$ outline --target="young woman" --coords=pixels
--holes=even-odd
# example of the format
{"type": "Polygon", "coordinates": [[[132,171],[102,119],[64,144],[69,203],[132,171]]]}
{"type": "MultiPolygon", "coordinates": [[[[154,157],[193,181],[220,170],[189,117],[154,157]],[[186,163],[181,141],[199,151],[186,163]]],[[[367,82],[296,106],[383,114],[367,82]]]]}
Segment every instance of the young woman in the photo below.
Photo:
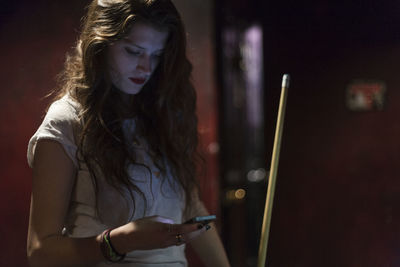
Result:
{"type": "Polygon", "coordinates": [[[194,216],[207,215],[207,211],[199,199],[195,176],[199,156],[197,152],[197,119],[195,113],[196,93],[190,81],[191,65],[187,59],[185,49],[185,33],[181,18],[170,0],[93,0],[89,7],[80,37],[74,50],[67,58],[59,92],[48,110],[44,121],[29,142],[28,151],[28,161],[33,170],[33,184],[27,249],[29,261],[32,266],[105,266],[110,263],[123,266],[187,266],[184,253],[185,243],[189,242],[207,266],[230,266],[214,225],[188,224],[183,223],[194,216]]]}

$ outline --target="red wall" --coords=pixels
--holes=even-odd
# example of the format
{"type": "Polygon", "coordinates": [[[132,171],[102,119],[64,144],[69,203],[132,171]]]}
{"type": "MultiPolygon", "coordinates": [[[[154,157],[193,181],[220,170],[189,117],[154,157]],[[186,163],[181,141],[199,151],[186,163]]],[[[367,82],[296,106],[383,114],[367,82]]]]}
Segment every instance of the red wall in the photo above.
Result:
{"type": "Polygon", "coordinates": [[[27,143],[40,123],[47,101],[40,99],[55,86],[54,77],[61,68],[64,60],[64,53],[72,44],[74,40],[74,30],[78,25],[82,7],[79,3],[75,6],[53,1],[25,1],[12,1],[12,3],[6,4],[2,7],[0,35],[3,39],[0,43],[1,58],[0,65],[0,73],[3,86],[1,91],[0,104],[2,123],[0,127],[0,132],[2,137],[1,146],[1,168],[3,172],[2,179],[0,208],[1,220],[1,234],[3,241],[0,245],[0,266],[27,266],[26,256],[26,238],[29,214],[29,208],[31,184],[31,171],[27,165],[26,156],[27,143]]]}
{"type": "MultiPolygon", "coordinates": [[[[197,113],[199,121],[200,146],[205,162],[205,171],[201,172],[200,183],[202,194],[202,199],[211,214],[216,214],[220,219],[219,200],[219,193],[220,183],[218,175],[218,132],[217,118],[218,118],[216,89],[215,85],[214,68],[215,64],[214,45],[213,18],[212,10],[213,4],[213,0],[173,0],[177,8],[180,12],[186,28],[188,41],[188,55],[193,65],[193,82],[197,92],[197,113]]],[[[195,267],[203,266],[199,259],[189,246],[187,250],[187,254],[190,266],[195,267]]],[[[222,223],[219,219],[216,226],[221,227],[222,223]]]]}

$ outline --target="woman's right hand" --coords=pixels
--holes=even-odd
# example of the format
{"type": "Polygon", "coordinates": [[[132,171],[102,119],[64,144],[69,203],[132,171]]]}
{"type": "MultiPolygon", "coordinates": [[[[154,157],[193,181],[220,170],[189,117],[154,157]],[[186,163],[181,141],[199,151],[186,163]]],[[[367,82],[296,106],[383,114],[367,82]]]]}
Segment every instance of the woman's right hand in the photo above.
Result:
{"type": "Polygon", "coordinates": [[[136,220],[115,229],[110,232],[110,237],[115,248],[119,253],[126,253],[135,250],[145,250],[169,247],[175,245],[181,245],[189,241],[208,229],[200,224],[173,224],[173,221],[167,218],[159,216],[152,216],[136,220]]]}

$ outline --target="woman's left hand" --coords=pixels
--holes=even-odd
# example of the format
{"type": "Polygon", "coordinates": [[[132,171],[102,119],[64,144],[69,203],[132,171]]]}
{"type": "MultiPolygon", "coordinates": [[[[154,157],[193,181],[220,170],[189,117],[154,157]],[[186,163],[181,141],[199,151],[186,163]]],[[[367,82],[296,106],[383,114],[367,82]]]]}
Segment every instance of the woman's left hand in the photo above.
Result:
{"type": "Polygon", "coordinates": [[[200,224],[173,224],[173,221],[167,218],[160,216],[152,216],[136,220],[115,229],[110,232],[110,236],[117,251],[126,252],[137,250],[145,250],[169,247],[175,245],[181,245],[186,243],[197,237],[209,228],[200,224]]]}

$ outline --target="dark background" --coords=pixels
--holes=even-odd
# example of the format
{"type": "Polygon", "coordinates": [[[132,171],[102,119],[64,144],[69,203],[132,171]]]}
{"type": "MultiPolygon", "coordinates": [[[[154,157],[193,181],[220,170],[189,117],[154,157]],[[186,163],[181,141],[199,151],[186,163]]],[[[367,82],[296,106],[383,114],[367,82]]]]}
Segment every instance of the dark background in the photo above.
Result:
{"type": "Polygon", "coordinates": [[[79,24],[80,17],[83,13],[83,1],[77,1],[73,4],[61,1],[45,1],[1,1],[0,12],[0,59],[0,79],[2,83],[0,102],[1,130],[1,167],[2,171],[0,193],[0,234],[4,241],[0,246],[0,266],[27,266],[26,253],[26,239],[29,215],[29,209],[31,185],[31,171],[27,164],[26,155],[27,145],[30,138],[36,130],[43,118],[44,112],[49,100],[42,98],[55,87],[55,76],[61,69],[64,59],[65,52],[73,45],[79,24]]]}
{"type": "MultiPolygon", "coordinates": [[[[298,7],[288,15],[298,18],[283,23],[270,33],[276,37],[276,42],[266,49],[271,57],[266,70],[272,74],[279,70],[292,73],[293,81],[288,104],[285,137],[282,150],[279,184],[277,188],[276,217],[272,224],[271,247],[269,259],[272,266],[400,266],[400,241],[399,237],[400,223],[399,139],[400,129],[399,118],[400,82],[398,70],[400,55],[399,43],[400,5],[399,1],[362,1],[336,2],[318,1],[313,3],[313,8],[298,7]],[[345,88],[354,79],[385,81],[387,88],[387,104],[382,112],[351,113],[345,107],[345,88]],[[303,16],[293,16],[297,13],[303,16]]],[[[272,105],[273,92],[265,105],[272,105]]],[[[278,9],[284,11],[284,5],[278,9]]]]}
{"type": "MultiPolygon", "coordinates": [[[[213,18],[210,23],[215,35],[194,38],[216,52],[207,54],[208,61],[215,65],[214,77],[206,81],[200,78],[196,81],[199,95],[209,82],[220,102],[231,92],[221,81],[223,73],[220,63],[223,49],[219,34],[227,27],[242,29],[254,23],[262,25],[264,32],[265,97],[264,101],[265,119],[265,169],[269,168],[282,73],[291,73],[292,81],[289,93],[267,261],[270,266],[355,266],[400,266],[400,166],[400,125],[399,121],[400,81],[398,66],[400,58],[400,2],[392,0],[344,1],[261,1],[217,0],[207,14],[213,18]],[[354,79],[385,81],[387,88],[387,101],[383,111],[351,112],[345,107],[345,88],[354,79]]],[[[26,162],[27,142],[40,123],[48,99],[42,99],[55,85],[54,77],[62,67],[65,52],[72,46],[76,37],[85,1],[19,1],[0,1],[0,75],[3,87],[0,96],[1,167],[0,233],[2,240],[0,247],[0,266],[27,266],[25,247],[31,182],[30,171],[26,162]]],[[[210,210],[219,214],[218,195],[220,191],[221,215],[220,227],[233,266],[253,266],[258,248],[257,239],[261,223],[259,211],[264,207],[265,182],[258,184],[259,190],[253,195],[247,195],[244,202],[226,205],[224,199],[226,188],[232,186],[225,180],[233,155],[225,153],[227,146],[239,146],[227,142],[224,138],[227,134],[240,136],[240,119],[235,129],[224,128],[224,119],[231,115],[213,98],[209,102],[203,93],[199,104],[203,143],[207,145],[220,141],[219,166],[214,152],[207,155],[211,170],[202,181],[206,189],[205,198],[210,210]],[[258,206],[252,221],[248,219],[246,211],[249,206],[258,206]],[[220,139],[214,140],[219,131],[220,139]]],[[[200,18],[194,17],[191,23],[201,29],[200,18]]],[[[243,184],[234,186],[250,189],[243,176],[243,184]]],[[[198,74],[207,69],[194,64],[198,74]]],[[[183,5],[189,13],[197,13],[188,5],[183,5]]],[[[195,48],[191,56],[202,55],[195,48]]]]}
{"type": "MultiPolygon", "coordinates": [[[[398,69],[400,57],[400,2],[388,0],[382,1],[256,1],[216,1],[220,33],[227,28],[242,30],[256,23],[264,28],[265,136],[265,166],[269,169],[282,75],[289,72],[292,79],[288,97],[285,122],[267,259],[267,266],[400,266],[400,186],[399,147],[400,81],[398,69]],[[345,92],[349,83],[356,79],[383,81],[387,87],[387,101],[383,111],[353,112],[345,107],[345,92]]],[[[229,219],[224,228],[227,247],[234,266],[254,266],[258,251],[258,242],[249,243],[255,236],[259,238],[264,201],[262,190],[256,191],[244,178],[241,186],[256,194],[248,197],[245,203],[224,206],[224,216],[229,219]],[[249,207],[261,206],[249,216],[249,207]]],[[[249,142],[238,147],[225,140],[230,135],[237,135],[236,140],[244,139],[245,134],[221,127],[221,142],[227,150],[244,151],[249,142]]],[[[222,168],[225,179],[231,168],[235,168],[234,159],[222,149],[222,168]]],[[[220,82],[223,91],[222,98],[229,96],[232,92],[220,82]]],[[[223,51],[223,43],[217,34],[219,51],[223,51]]],[[[246,122],[237,122],[234,128],[246,127],[246,122]]],[[[223,116],[229,119],[230,113],[226,112],[223,116]]],[[[220,73],[225,72],[220,65],[220,73]]]]}

